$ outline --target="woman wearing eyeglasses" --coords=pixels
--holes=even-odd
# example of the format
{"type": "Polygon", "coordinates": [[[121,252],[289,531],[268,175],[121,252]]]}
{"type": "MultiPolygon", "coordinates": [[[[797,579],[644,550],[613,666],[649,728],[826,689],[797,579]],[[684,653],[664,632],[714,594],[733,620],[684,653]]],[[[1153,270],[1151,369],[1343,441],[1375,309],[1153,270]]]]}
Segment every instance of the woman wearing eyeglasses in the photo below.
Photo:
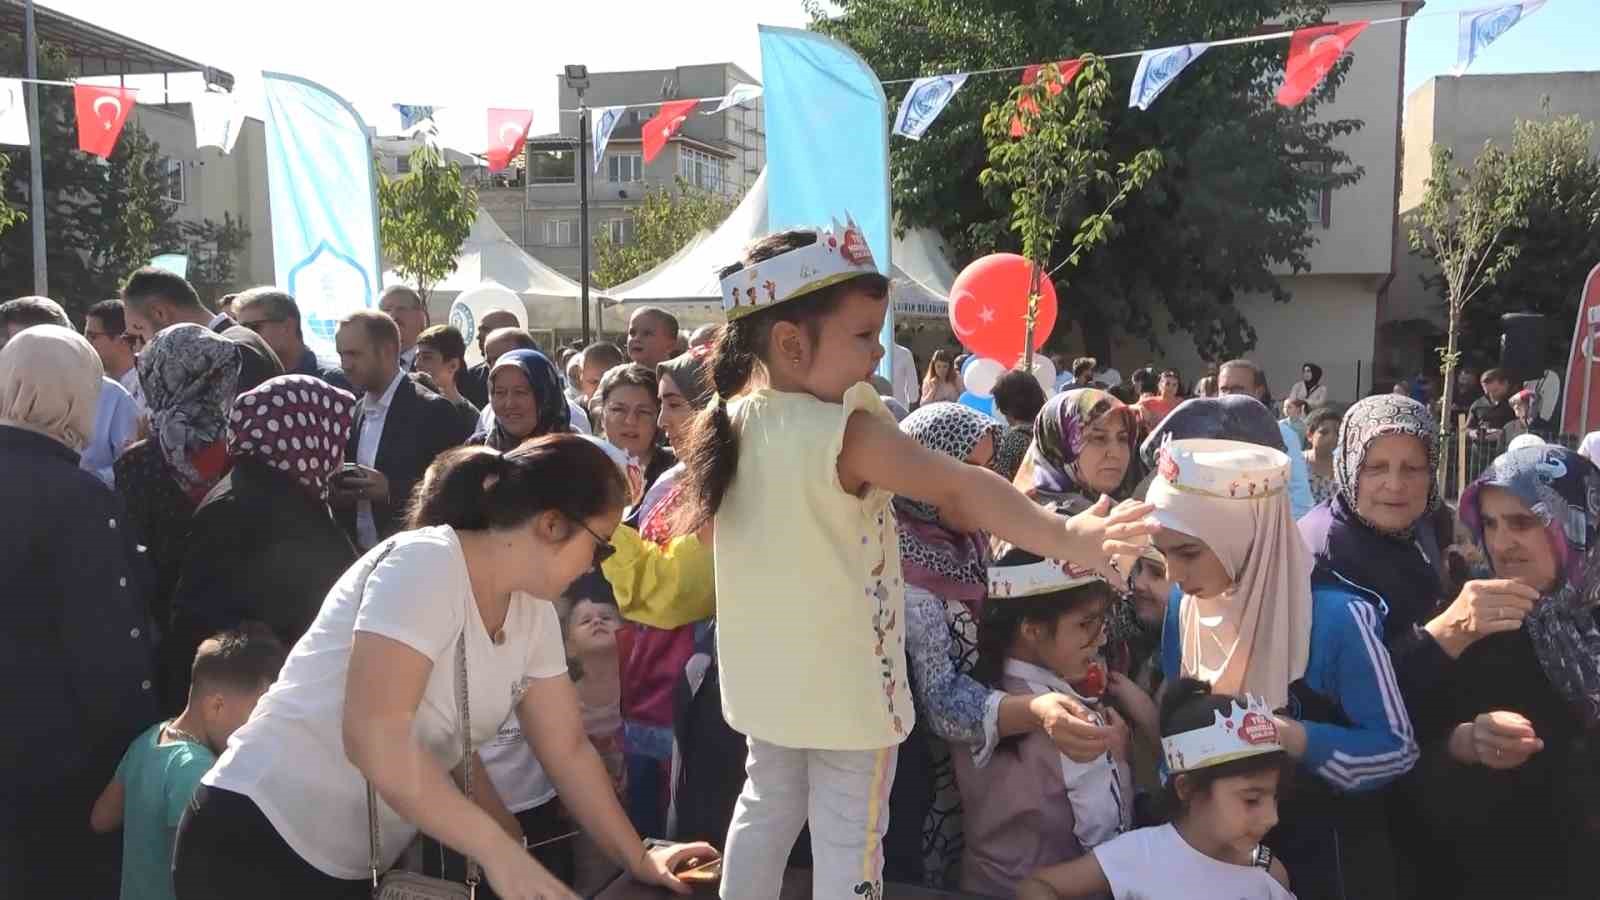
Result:
{"type": "Polygon", "coordinates": [[[412,525],[426,525],[386,540],[351,568],[331,591],[309,632],[296,646],[277,681],[201,785],[180,827],[174,866],[178,898],[295,896],[300,900],[369,896],[374,862],[369,840],[367,785],[377,793],[377,869],[388,869],[419,830],[477,861],[500,898],[576,898],[525,851],[520,828],[493,791],[475,752],[463,758],[458,676],[464,652],[471,747],[485,745],[513,710],[531,747],[577,822],[614,862],[639,881],[688,892],[670,871],[691,856],[708,859],[716,852],[704,844],[646,850],[621,809],[601,761],[584,733],[555,610],[547,601],[608,556],[628,493],[624,478],[603,450],[575,435],[548,435],[504,454],[490,448],[453,449],[434,463],[418,491],[412,525]],[[470,772],[470,799],[447,775],[459,762],[470,772]]]}
{"type": "Polygon", "coordinates": [[[660,405],[657,396],[659,382],[655,371],[639,364],[631,364],[610,369],[602,379],[597,392],[600,399],[603,433],[607,441],[633,456],[644,467],[644,485],[647,492],[662,474],[678,462],[672,451],[659,440],[658,420],[660,405]]]}

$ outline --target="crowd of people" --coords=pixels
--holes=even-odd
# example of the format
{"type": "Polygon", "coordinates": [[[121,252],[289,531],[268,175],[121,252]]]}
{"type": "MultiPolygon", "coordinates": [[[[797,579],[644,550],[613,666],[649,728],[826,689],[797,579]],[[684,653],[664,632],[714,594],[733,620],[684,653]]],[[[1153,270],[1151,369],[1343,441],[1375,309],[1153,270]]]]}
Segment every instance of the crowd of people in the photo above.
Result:
{"type": "MultiPolygon", "coordinates": [[[[1181,372],[1156,365],[1122,376],[1089,357],[1066,363],[1060,385],[1009,371],[993,387],[993,415],[962,404],[961,359],[941,350],[919,377],[911,352],[894,346],[894,379],[876,379],[889,288],[855,234],[793,229],[759,240],[722,272],[728,322],[686,334],[665,309],[638,309],[624,343],[542,348],[509,309],[481,317],[474,365],[459,330],[430,323],[424,298],[401,286],[337,324],[337,366],[311,350],[294,297],[268,286],[205,303],[181,276],[143,268],[75,325],[58,302],[35,296],[0,303],[0,577],[19,599],[0,656],[12,729],[1,743],[0,890],[5,896],[358,898],[397,873],[469,883],[491,898],[589,897],[618,873],[677,893],[714,879],[725,898],[772,898],[795,868],[819,898],[892,897],[897,883],[997,898],[1580,898],[1600,891],[1588,852],[1600,846],[1600,473],[1586,453],[1531,441],[1507,450],[1450,505],[1438,491],[1438,411],[1397,391],[1336,407],[1315,364],[1275,403],[1260,365],[1229,360],[1187,392],[1181,372]]],[[[1468,403],[1475,428],[1510,432],[1529,415],[1497,371],[1468,403]]]]}

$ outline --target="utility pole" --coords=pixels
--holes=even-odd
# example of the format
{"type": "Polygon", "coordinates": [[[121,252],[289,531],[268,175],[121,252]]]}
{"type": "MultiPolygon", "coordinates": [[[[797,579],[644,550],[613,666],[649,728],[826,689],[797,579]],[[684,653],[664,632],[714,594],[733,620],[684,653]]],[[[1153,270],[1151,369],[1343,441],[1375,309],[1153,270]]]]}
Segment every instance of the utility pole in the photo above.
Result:
{"type": "Polygon", "coordinates": [[[42,138],[39,121],[37,46],[33,0],[25,0],[24,11],[25,23],[25,67],[27,79],[27,100],[30,137],[30,219],[32,238],[34,293],[41,296],[48,296],[48,282],[42,161],[42,138]]]}
{"type": "MultiPolygon", "coordinates": [[[[589,111],[582,97],[589,84],[586,65],[566,65],[564,71],[565,84],[576,92],[578,103],[578,150],[575,161],[578,172],[580,225],[580,303],[583,340],[586,345],[592,341],[589,303],[590,297],[590,258],[589,191],[589,111]]],[[[594,325],[596,330],[604,330],[598,313],[594,325]]]]}

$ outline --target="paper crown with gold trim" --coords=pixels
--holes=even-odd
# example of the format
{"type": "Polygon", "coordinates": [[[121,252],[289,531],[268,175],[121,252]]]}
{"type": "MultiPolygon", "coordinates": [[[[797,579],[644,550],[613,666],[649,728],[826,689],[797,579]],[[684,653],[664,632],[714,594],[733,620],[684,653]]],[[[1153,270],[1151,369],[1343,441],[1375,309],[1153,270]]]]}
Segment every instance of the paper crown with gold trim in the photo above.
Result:
{"type": "Polygon", "coordinates": [[[1238,441],[1210,439],[1170,440],[1158,451],[1157,474],[1166,485],[1178,492],[1204,495],[1224,499],[1258,499],[1280,493],[1286,489],[1290,475],[1290,460],[1284,452],[1269,447],[1238,441]]]}
{"type": "Polygon", "coordinates": [[[745,267],[721,279],[722,301],[725,312],[730,321],[764,308],[801,296],[860,275],[877,274],[878,270],[865,237],[853,221],[849,219],[843,226],[836,219],[830,228],[811,229],[817,236],[816,242],[745,267]]]}
{"type": "Polygon", "coordinates": [[[1169,776],[1198,770],[1237,760],[1283,750],[1272,712],[1260,698],[1247,696],[1244,706],[1236,700],[1231,701],[1226,718],[1220,711],[1214,711],[1214,721],[1205,727],[1162,738],[1162,747],[1169,776]]]}
{"type": "Polygon", "coordinates": [[[1095,571],[1081,568],[1070,562],[1048,559],[1008,565],[991,566],[988,571],[988,598],[1021,598],[1070,589],[1106,579],[1095,571]]]}

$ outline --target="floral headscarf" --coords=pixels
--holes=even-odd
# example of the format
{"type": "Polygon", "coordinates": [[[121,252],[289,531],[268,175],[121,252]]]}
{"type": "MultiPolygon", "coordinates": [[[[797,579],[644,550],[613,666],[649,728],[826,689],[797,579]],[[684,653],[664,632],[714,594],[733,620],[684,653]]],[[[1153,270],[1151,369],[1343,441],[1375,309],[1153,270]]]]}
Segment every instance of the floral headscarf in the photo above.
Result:
{"type": "Polygon", "coordinates": [[[1600,554],[1595,553],[1600,527],[1600,469],[1575,452],[1559,446],[1530,447],[1500,455],[1462,497],[1461,517],[1483,547],[1483,525],[1479,502],[1483,487],[1503,488],[1517,497],[1543,522],[1560,570],[1556,592],[1543,597],[1523,621],[1541,665],[1550,683],[1574,705],[1589,728],[1600,723],[1600,624],[1595,615],[1600,606],[1600,554]]]}
{"type": "Polygon", "coordinates": [[[203,496],[222,476],[221,469],[209,462],[213,455],[208,452],[224,438],[229,412],[234,401],[241,363],[237,346],[198,324],[184,323],[168,327],[155,336],[137,358],[140,381],[150,414],[152,436],[181,487],[192,497],[203,496]]]}
{"type": "Polygon", "coordinates": [[[1129,447],[1129,464],[1122,483],[1112,494],[1113,499],[1121,500],[1130,496],[1139,480],[1138,468],[1133,464],[1137,454],[1138,426],[1136,413],[1112,395],[1099,389],[1085,388],[1059,394],[1046,403],[1035,419],[1032,442],[1016,477],[1016,485],[1036,501],[1056,504],[1071,514],[1091,505],[1099,498],[1083,486],[1077,462],[1086,442],[1086,432],[1105,416],[1119,416],[1124,419],[1129,447]]]}
{"type": "Polygon", "coordinates": [[[520,349],[507,352],[498,358],[488,375],[491,395],[494,373],[507,368],[519,369],[528,381],[534,397],[537,414],[537,422],[532,432],[520,438],[511,437],[497,421],[488,435],[487,445],[507,453],[524,441],[547,434],[570,431],[571,414],[562,385],[560,373],[549,359],[537,350],[520,349]]]}
{"type": "MultiPolygon", "coordinates": [[[[1360,474],[1370,448],[1379,438],[1391,435],[1409,435],[1421,441],[1426,451],[1430,472],[1438,469],[1439,445],[1437,424],[1425,405],[1407,397],[1387,393],[1366,398],[1351,406],[1341,422],[1338,444],[1332,461],[1335,489],[1349,513],[1356,514],[1360,474]]],[[[1436,480],[1430,478],[1425,514],[1438,507],[1439,499],[1436,480]]],[[[1363,518],[1362,522],[1375,531],[1382,531],[1363,518]]]]}
{"type": "Polygon", "coordinates": [[[304,375],[287,375],[271,378],[238,398],[230,415],[226,439],[229,458],[253,457],[292,478],[316,500],[327,501],[330,479],[341,463],[352,431],[355,398],[320,379],[304,375]]]}
{"type": "MultiPolygon", "coordinates": [[[[928,504],[896,496],[893,502],[899,529],[900,553],[906,581],[945,599],[956,599],[974,610],[986,595],[988,566],[990,560],[987,537],[981,533],[955,533],[939,521],[939,510],[928,504]]],[[[938,402],[917,409],[900,424],[901,430],[926,448],[964,461],[987,435],[997,442],[1003,429],[994,419],[959,403],[938,402]]]]}

